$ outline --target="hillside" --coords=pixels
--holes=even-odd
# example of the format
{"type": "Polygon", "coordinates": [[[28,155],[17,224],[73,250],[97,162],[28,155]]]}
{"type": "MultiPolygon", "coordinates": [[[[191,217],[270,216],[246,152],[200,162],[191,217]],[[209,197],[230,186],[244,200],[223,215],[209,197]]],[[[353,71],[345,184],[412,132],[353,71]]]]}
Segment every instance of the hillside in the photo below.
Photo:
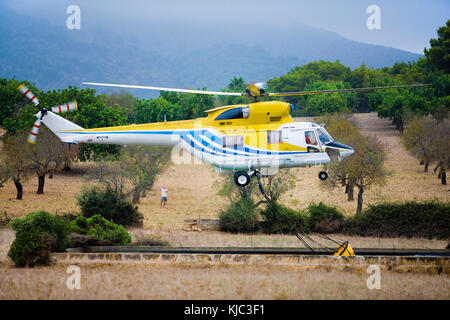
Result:
{"type": "MultiPolygon", "coordinates": [[[[80,86],[81,81],[129,83],[181,87],[206,87],[217,90],[225,87],[232,77],[240,76],[249,81],[263,81],[282,75],[294,67],[311,61],[323,59],[330,61],[340,60],[344,64],[353,68],[365,62],[367,66],[376,68],[393,65],[397,61],[415,61],[420,55],[397,49],[360,43],[346,39],[335,33],[305,26],[295,26],[288,30],[278,29],[269,24],[259,28],[258,37],[248,37],[240,30],[228,30],[213,24],[199,28],[194,25],[175,25],[171,27],[154,25],[152,30],[142,30],[141,39],[145,37],[145,41],[134,36],[97,29],[93,31],[88,27],[77,30],[69,30],[62,24],[51,24],[45,19],[16,13],[4,4],[0,4],[0,77],[26,79],[34,83],[43,90],[66,87],[70,85],[80,86]],[[173,32],[177,29],[183,29],[182,33],[173,32]]],[[[148,97],[157,93],[134,91],[137,97],[148,97]]]]}

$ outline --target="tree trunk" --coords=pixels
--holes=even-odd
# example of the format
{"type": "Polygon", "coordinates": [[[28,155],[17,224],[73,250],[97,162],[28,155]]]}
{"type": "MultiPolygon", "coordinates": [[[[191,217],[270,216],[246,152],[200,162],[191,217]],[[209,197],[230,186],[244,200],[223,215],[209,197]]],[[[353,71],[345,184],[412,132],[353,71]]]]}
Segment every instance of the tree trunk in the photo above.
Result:
{"type": "Polygon", "coordinates": [[[441,167],[441,183],[442,185],[446,185],[447,184],[446,181],[446,171],[445,169],[441,167]]]}
{"type": "Polygon", "coordinates": [[[356,213],[357,214],[361,213],[362,209],[363,201],[363,197],[364,187],[359,187],[358,198],[357,208],[356,213]]]}
{"type": "Polygon", "coordinates": [[[433,170],[433,173],[436,173],[437,170],[440,166],[442,162],[443,161],[439,161],[438,163],[433,170]]]}
{"type": "Polygon", "coordinates": [[[23,195],[23,187],[20,181],[20,179],[13,179],[17,192],[17,194],[16,199],[21,200],[23,195]]]}
{"type": "Polygon", "coordinates": [[[347,199],[349,201],[353,201],[354,199],[354,185],[350,183],[347,183],[346,187],[347,199]]]}
{"type": "Polygon", "coordinates": [[[132,202],[133,204],[137,204],[140,203],[140,194],[141,192],[137,190],[132,193],[132,202]]]}
{"type": "Polygon", "coordinates": [[[44,188],[45,178],[45,174],[43,175],[38,175],[38,187],[37,194],[44,194],[44,188]]]}
{"type": "Polygon", "coordinates": [[[428,172],[429,162],[430,161],[425,161],[424,168],[424,172],[428,172]]]}

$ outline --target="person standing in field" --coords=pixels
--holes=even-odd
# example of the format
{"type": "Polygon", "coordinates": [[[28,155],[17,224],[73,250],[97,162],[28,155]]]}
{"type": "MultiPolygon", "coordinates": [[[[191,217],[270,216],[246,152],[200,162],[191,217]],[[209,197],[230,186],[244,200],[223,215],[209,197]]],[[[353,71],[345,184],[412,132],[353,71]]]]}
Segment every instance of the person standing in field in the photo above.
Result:
{"type": "Polygon", "coordinates": [[[160,207],[165,207],[167,200],[167,193],[168,189],[164,186],[161,189],[161,202],[160,207]]]}

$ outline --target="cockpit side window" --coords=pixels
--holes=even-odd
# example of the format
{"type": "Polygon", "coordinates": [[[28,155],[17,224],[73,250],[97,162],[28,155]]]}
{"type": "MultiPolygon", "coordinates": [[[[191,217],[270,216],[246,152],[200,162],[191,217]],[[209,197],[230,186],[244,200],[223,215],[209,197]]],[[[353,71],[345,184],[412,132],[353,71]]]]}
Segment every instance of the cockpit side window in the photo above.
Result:
{"type": "Polygon", "coordinates": [[[311,145],[317,145],[317,141],[315,136],[314,131],[305,131],[305,138],[306,144],[311,145]]]}
{"type": "Polygon", "coordinates": [[[320,140],[322,144],[326,144],[332,141],[333,140],[329,134],[327,133],[325,129],[321,128],[320,127],[317,131],[319,139],[320,140]]]}
{"type": "Polygon", "coordinates": [[[242,107],[237,107],[239,108],[233,108],[225,111],[216,117],[215,120],[221,120],[236,119],[240,119],[244,118],[242,107]]]}

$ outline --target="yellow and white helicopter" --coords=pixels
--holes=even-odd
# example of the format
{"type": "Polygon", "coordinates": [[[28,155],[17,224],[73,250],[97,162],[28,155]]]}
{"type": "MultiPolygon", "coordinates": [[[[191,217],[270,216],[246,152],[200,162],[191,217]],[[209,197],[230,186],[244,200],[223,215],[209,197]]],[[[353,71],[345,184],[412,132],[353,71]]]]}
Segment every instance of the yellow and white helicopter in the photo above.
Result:
{"type": "MultiPolygon", "coordinates": [[[[291,116],[294,106],[288,103],[279,101],[258,101],[258,97],[272,97],[319,94],[338,92],[363,91],[396,88],[408,88],[425,86],[428,84],[421,84],[380,87],[295,92],[267,93],[263,83],[253,83],[248,85],[243,93],[207,91],[117,84],[95,83],[84,83],[86,85],[146,89],[200,94],[242,96],[252,98],[253,102],[248,104],[224,106],[206,111],[207,117],[190,120],[171,121],[100,128],[85,129],[56,114],[77,109],[77,102],[72,102],[54,107],[50,110],[40,107],[38,99],[23,84],[17,88],[39,108],[36,121],[28,139],[29,143],[35,143],[41,123],[45,124],[62,142],[73,144],[89,143],[100,144],[179,146],[196,157],[214,166],[217,172],[233,172],[236,185],[243,187],[249,183],[251,178],[278,168],[286,168],[316,165],[326,165],[332,161],[338,161],[353,154],[353,148],[333,140],[323,126],[310,122],[294,122],[291,116]]],[[[318,176],[322,180],[327,180],[327,171],[321,171],[318,176]]]]}

